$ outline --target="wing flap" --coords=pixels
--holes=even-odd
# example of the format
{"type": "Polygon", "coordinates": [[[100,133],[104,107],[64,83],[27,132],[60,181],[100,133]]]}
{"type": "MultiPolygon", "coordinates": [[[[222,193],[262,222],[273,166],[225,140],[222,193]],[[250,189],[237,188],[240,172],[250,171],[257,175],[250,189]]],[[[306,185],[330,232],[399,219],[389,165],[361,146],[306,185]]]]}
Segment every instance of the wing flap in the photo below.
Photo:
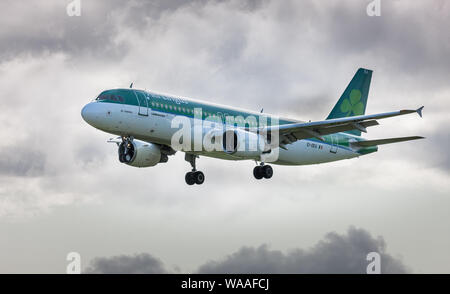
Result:
{"type": "MultiPolygon", "coordinates": [[[[337,125],[331,126],[324,128],[320,128],[317,132],[318,135],[327,135],[350,130],[355,129],[355,126],[347,123],[348,124],[337,125]]],[[[292,133],[298,140],[303,139],[314,137],[311,132],[310,129],[306,128],[305,129],[301,129],[297,131],[293,131],[292,133]]],[[[371,121],[366,121],[358,124],[365,128],[372,126],[378,125],[379,123],[375,120],[369,120],[371,121]]],[[[280,132],[283,133],[285,132],[280,132]]]]}
{"type": "Polygon", "coordinates": [[[418,136],[409,136],[411,137],[406,137],[388,138],[384,139],[370,140],[355,142],[350,143],[352,146],[357,147],[368,147],[380,145],[385,144],[395,143],[419,139],[424,139],[424,137],[418,136]]]}

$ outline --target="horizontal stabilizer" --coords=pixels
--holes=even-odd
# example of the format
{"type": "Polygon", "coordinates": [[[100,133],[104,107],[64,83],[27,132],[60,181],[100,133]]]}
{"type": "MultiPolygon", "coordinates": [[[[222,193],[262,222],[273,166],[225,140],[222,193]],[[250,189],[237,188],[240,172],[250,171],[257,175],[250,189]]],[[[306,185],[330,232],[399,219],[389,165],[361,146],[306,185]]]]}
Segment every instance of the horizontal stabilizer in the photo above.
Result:
{"type": "Polygon", "coordinates": [[[373,140],[369,140],[356,142],[352,142],[351,145],[355,147],[367,147],[380,145],[400,142],[419,139],[424,139],[424,137],[418,136],[411,136],[409,137],[404,137],[392,138],[373,140]]]}

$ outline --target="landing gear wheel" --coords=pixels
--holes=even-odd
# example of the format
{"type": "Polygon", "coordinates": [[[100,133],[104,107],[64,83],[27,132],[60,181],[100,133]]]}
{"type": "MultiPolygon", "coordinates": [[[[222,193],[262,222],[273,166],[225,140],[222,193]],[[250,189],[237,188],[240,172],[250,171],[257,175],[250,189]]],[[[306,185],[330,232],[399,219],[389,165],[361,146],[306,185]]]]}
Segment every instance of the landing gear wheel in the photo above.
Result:
{"type": "Polygon", "coordinates": [[[196,180],[193,174],[193,172],[187,172],[185,176],[185,180],[188,185],[192,185],[195,184],[196,180]]]}
{"type": "Polygon", "coordinates": [[[266,165],[261,167],[262,173],[264,178],[269,179],[273,176],[273,170],[271,166],[270,165],[266,165]]]}
{"type": "Polygon", "coordinates": [[[204,176],[203,172],[199,171],[197,171],[193,173],[193,178],[195,179],[195,183],[199,185],[203,184],[204,180],[205,180],[205,176],[204,176]]]}
{"type": "Polygon", "coordinates": [[[253,170],[253,174],[255,178],[259,180],[263,178],[262,167],[260,166],[256,166],[253,170]]]}
{"type": "Polygon", "coordinates": [[[261,166],[256,166],[253,170],[253,174],[255,178],[259,180],[263,178],[270,179],[273,175],[273,170],[271,166],[269,165],[259,165],[261,166]]]}
{"type": "Polygon", "coordinates": [[[204,172],[198,171],[196,169],[196,160],[199,156],[198,155],[186,153],[185,156],[185,160],[189,162],[190,163],[192,167],[192,171],[187,173],[186,172],[185,180],[188,185],[191,185],[196,184],[201,185],[205,181],[205,177],[203,173],[204,172]]]}

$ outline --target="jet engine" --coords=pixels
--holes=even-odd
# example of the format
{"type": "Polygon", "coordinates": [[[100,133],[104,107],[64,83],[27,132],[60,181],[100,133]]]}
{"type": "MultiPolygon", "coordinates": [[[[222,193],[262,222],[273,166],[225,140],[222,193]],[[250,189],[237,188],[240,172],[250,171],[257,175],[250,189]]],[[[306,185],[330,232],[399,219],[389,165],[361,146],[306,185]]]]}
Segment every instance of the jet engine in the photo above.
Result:
{"type": "Polygon", "coordinates": [[[125,140],[119,144],[118,153],[119,157],[119,161],[128,165],[136,167],[149,167],[154,166],[160,162],[167,162],[167,155],[161,153],[161,149],[158,145],[137,140],[125,140]]]}

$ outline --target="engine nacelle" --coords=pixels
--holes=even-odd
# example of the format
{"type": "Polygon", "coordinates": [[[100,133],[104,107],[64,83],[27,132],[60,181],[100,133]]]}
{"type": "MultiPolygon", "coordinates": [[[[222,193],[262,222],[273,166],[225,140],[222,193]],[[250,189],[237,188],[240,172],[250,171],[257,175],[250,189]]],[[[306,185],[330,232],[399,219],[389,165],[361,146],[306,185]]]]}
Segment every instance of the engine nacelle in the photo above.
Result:
{"type": "Polygon", "coordinates": [[[239,129],[234,130],[228,130],[223,133],[222,138],[222,144],[224,152],[243,158],[250,158],[259,159],[259,158],[263,152],[270,150],[270,147],[267,143],[265,139],[262,135],[239,129]]]}
{"type": "Polygon", "coordinates": [[[128,140],[123,142],[119,146],[118,151],[119,157],[119,161],[128,165],[136,167],[149,167],[154,166],[160,162],[164,162],[167,161],[167,156],[162,155],[160,148],[158,145],[137,140],[132,141],[128,140]]]}

